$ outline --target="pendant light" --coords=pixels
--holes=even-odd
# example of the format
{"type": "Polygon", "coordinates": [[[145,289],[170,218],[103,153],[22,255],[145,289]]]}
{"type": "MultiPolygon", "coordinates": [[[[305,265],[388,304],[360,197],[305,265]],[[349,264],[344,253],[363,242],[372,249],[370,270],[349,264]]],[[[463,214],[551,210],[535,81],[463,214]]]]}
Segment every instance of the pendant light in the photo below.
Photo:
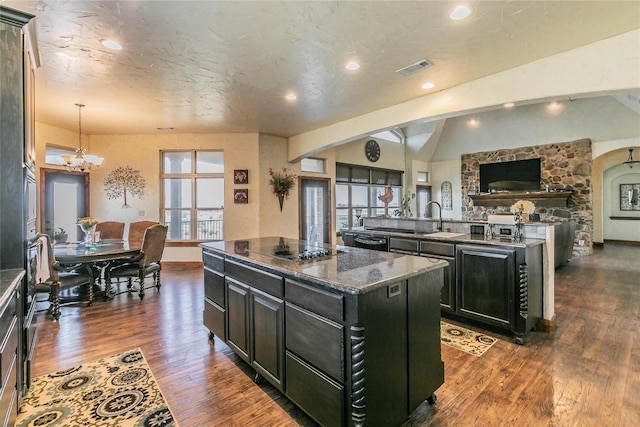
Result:
{"type": "Polygon", "coordinates": [[[82,172],[88,172],[97,169],[103,162],[104,158],[98,156],[87,154],[85,149],[82,148],[82,144],[81,109],[86,105],[77,103],[75,104],[78,108],[78,147],[75,151],[75,155],[63,155],[59,157],[63,162],[67,170],[72,171],[78,170],[82,172]]]}
{"type": "Polygon", "coordinates": [[[629,168],[633,168],[636,165],[640,164],[640,161],[636,160],[633,159],[633,148],[630,148],[629,150],[629,154],[628,159],[624,162],[621,164],[628,166],[629,168]]]}

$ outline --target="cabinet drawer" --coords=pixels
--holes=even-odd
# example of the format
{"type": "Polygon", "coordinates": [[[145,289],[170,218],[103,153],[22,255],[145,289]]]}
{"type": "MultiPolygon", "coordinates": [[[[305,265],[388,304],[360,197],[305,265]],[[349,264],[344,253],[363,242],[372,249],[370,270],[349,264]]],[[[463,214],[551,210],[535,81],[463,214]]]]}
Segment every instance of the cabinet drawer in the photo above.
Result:
{"type": "Polygon", "coordinates": [[[9,298],[4,310],[0,314],[0,346],[4,341],[4,339],[10,328],[14,318],[16,316],[17,298],[15,293],[11,291],[11,297],[9,298]]]}
{"type": "Polygon", "coordinates": [[[203,252],[203,260],[204,266],[216,271],[220,272],[224,272],[224,258],[220,256],[204,251],[203,252]]]}
{"type": "MultiPolygon", "coordinates": [[[[7,358],[6,370],[7,368],[6,377],[4,372],[5,380],[0,388],[0,407],[4,411],[6,407],[7,409],[11,407],[14,412],[13,415],[14,419],[18,411],[15,407],[17,402],[14,402],[17,392],[16,386],[17,374],[16,360],[17,356],[14,351],[12,355],[7,354],[7,358]]],[[[0,413],[0,420],[7,414],[4,413],[0,413]]]]}
{"type": "Polygon", "coordinates": [[[397,238],[391,237],[389,240],[389,250],[395,250],[393,249],[412,252],[418,252],[419,249],[418,244],[418,240],[397,238]]]}
{"type": "Polygon", "coordinates": [[[286,302],[285,312],[286,348],[307,361],[336,380],[344,381],[344,350],[343,346],[344,340],[344,327],[330,320],[286,302]]]}
{"type": "Polygon", "coordinates": [[[203,323],[214,335],[218,336],[221,340],[226,341],[225,328],[225,309],[219,306],[206,299],[205,298],[203,316],[203,323]]]}
{"type": "Polygon", "coordinates": [[[225,306],[225,287],[224,276],[221,274],[211,270],[207,266],[204,269],[204,291],[205,297],[213,301],[220,306],[223,307],[225,306]]]}
{"type": "Polygon", "coordinates": [[[0,387],[3,387],[7,381],[7,379],[10,369],[10,367],[16,356],[18,340],[17,322],[17,318],[14,316],[10,325],[7,333],[0,342],[0,387]]]}
{"type": "Polygon", "coordinates": [[[328,318],[339,322],[344,320],[344,299],[343,295],[332,293],[303,284],[289,279],[285,279],[285,293],[286,299],[304,308],[308,309],[328,318]]]}
{"type": "Polygon", "coordinates": [[[344,422],[343,418],[344,410],[344,388],[340,385],[292,354],[287,351],[286,358],[286,388],[288,397],[306,412],[322,426],[342,426],[344,422]]]}
{"type": "Polygon", "coordinates": [[[455,248],[454,244],[430,241],[420,241],[420,252],[424,254],[430,254],[446,256],[451,257],[455,257],[455,248]]]}
{"type": "Polygon", "coordinates": [[[274,296],[282,298],[284,297],[283,286],[283,278],[279,276],[228,260],[225,260],[224,270],[226,275],[252,287],[256,288],[274,296]]]}

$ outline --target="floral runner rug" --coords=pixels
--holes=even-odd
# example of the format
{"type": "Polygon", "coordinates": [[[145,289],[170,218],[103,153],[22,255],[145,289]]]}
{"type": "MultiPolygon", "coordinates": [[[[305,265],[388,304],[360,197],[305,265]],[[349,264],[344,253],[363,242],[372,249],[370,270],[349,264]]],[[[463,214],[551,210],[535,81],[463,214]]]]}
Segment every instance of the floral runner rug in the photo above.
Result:
{"type": "Polygon", "coordinates": [[[441,321],[441,342],[446,345],[479,357],[483,354],[496,343],[498,339],[455,325],[441,321]]]}
{"type": "Polygon", "coordinates": [[[26,426],[105,427],[147,426],[160,427],[178,426],[144,357],[140,349],[136,349],[98,360],[94,362],[35,378],[24,400],[16,425],[20,427],[26,426]]]}

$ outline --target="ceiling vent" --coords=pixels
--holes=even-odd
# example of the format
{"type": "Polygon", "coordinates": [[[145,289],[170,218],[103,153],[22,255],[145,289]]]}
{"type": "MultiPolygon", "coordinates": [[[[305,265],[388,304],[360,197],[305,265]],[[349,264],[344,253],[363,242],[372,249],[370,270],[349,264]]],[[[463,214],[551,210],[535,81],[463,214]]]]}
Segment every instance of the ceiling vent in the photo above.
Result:
{"type": "Polygon", "coordinates": [[[403,76],[408,76],[415,73],[423,70],[433,65],[431,62],[425,59],[403,68],[396,70],[395,72],[403,76]]]}

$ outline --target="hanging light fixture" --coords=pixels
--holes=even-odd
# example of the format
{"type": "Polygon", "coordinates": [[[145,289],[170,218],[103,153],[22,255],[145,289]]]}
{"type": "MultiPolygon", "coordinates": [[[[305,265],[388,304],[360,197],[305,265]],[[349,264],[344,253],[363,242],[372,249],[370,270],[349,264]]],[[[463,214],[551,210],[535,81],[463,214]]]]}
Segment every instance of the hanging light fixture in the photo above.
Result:
{"type": "Polygon", "coordinates": [[[103,163],[104,158],[98,156],[87,154],[85,149],[82,148],[81,117],[81,109],[86,105],[77,103],[75,104],[78,108],[78,124],[78,147],[75,151],[76,155],[63,155],[59,157],[63,162],[66,169],[71,171],[75,170],[79,170],[83,172],[87,171],[91,171],[99,167],[103,163]]]}
{"type": "Polygon", "coordinates": [[[640,164],[640,161],[638,160],[634,160],[633,157],[633,148],[630,148],[629,150],[629,154],[628,159],[624,162],[621,164],[628,166],[629,168],[633,168],[636,165],[640,164]]]}

